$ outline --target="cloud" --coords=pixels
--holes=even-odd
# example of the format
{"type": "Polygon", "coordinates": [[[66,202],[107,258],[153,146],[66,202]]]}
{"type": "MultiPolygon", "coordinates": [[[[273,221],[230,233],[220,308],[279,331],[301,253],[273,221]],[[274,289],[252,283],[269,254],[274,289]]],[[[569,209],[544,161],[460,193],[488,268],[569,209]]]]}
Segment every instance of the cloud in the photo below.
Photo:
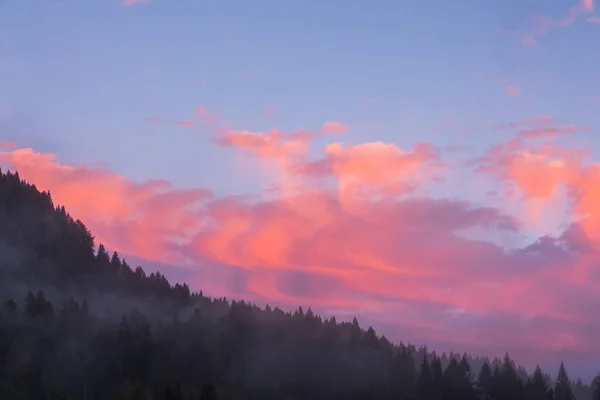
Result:
{"type": "MultiPolygon", "coordinates": [[[[495,78],[489,80],[492,85],[502,86],[504,92],[510,96],[515,96],[520,93],[520,89],[509,81],[509,79],[503,78],[495,78]]],[[[482,79],[488,79],[482,74],[477,74],[476,77],[482,79]]]]}
{"type": "Polygon", "coordinates": [[[512,85],[508,85],[504,87],[505,92],[509,95],[511,96],[515,96],[519,94],[520,92],[520,91],[516,86],[512,85]]]}
{"type": "Polygon", "coordinates": [[[339,122],[333,121],[329,121],[325,123],[324,123],[321,129],[322,133],[327,134],[343,133],[347,133],[349,130],[349,126],[345,124],[339,122]]]}
{"type": "Polygon", "coordinates": [[[217,136],[212,140],[217,144],[224,147],[234,147],[248,152],[260,158],[282,160],[291,157],[295,154],[303,154],[308,150],[307,136],[300,132],[293,134],[274,129],[266,132],[253,132],[245,130],[231,130],[217,136]]]}
{"type": "Polygon", "coordinates": [[[437,149],[429,143],[418,144],[413,149],[406,151],[391,143],[377,142],[371,142],[348,147],[340,143],[334,143],[327,145],[324,149],[324,157],[303,166],[300,172],[309,176],[332,176],[336,178],[341,201],[346,205],[354,199],[362,196],[381,195],[389,195],[393,196],[412,191],[423,173],[433,172],[433,167],[441,165],[434,163],[438,158],[437,149]]]}
{"type": "Polygon", "coordinates": [[[269,105],[263,113],[262,116],[265,120],[269,120],[273,119],[277,112],[279,108],[278,107],[274,105],[269,105]]]}
{"type": "MultiPolygon", "coordinates": [[[[520,361],[538,361],[561,355],[568,361],[600,356],[596,343],[600,328],[594,306],[600,301],[600,227],[600,165],[589,161],[588,149],[563,147],[561,139],[590,130],[586,127],[565,124],[553,117],[539,116],[489,127],[492,132],[511,135],[468,164],[453,164],[444,159],[444,152],[430,142],[403,146],[379,141],[355,144],[329,143],[317,152],[309,151],[312,140],[326,129],[292,131],[228,129],[211,132],[215,145],[236,150],[239,158],[257,160],[276,172],[285,172],[283,179],[295,178],[295,190],[215,197],[205,188],[179,189],[165,181],[134,182],[116,172],[84,165],[63,165],[55,155],[22,148],[1,148],[0,164],[17,169],[22,177],[51,192],[55,201],[86,222],[102,243],[123,253],[187,268],[193,286],[210,294],[239,297],[289,308],[301,304],[327,314],[357,316],[393,339],[431,344],[442,350],[466,350],[488,355],[501,355],[508,350],[520,361]],[[563,199],[568,209],[560,232],[526,240],[522,239],[531,222],[509,206],[513,202],[548,201],[554,198],[563,199]],[[457,192],[453,173],[482,195],[471,201],[443,195],[457,192]],[[498,196],[482,196],[492,189],[498,196]]],[[[202,110],[195,113],[202,117],[209,112],[202,110]]]]}
{"type": "Polygon", "coordinates": [[[123,0],[121,4],[124,6],[132,6],[137,4],[141,4],[150,2],[152,0],[123,0]]]}
{"type": "Polygon", "coordinates": [[[194,120],[181,120],[183,121],[178,121],[177,124],[182,127],[189,128],[193,127],[196,125],[196,121],[194,120]]]}
{"type": "Polygon", "coordinates": [[[530,46],[531,45],[535,45],[536,43],[535,39],[530,35],[526,35],[522,37],[522,44],[530,46]]]}
{"type": "Polygon", "coordinates": [[[16,143],[10,142],[8,142],[0,141],[0,149],[12,149],[17,147],[16,143]]]}
{"type": "Polygon", "coordinates": [[[144,119],[144,120],[149,123],[152,124],[159,124],[162,122],[160,118],[156,116],[149,116],[144,119]]]}
{"type": "Polygon", "coordinates": [[[512,36],[516,36],[519,37],[523,45],[532,45],[536,44],[536,37],[541,37],[546,35],[551,31],[558,28],[566,28],[570,27],[584,15],[594,11],[594,4],[593,0],[580,0],[577,4],[564,11],[561,16],[557,18],[546,14],[540,14],[532,16],[530,20],[531,24],[531,28],[528,32],[516,31],[507,32],[512,36]]]}
{"type": "Polygon", "coordinates": [[[586,22],[596,24],[600,24],[600,17],[588,17],[586,20],[586,22]]]}

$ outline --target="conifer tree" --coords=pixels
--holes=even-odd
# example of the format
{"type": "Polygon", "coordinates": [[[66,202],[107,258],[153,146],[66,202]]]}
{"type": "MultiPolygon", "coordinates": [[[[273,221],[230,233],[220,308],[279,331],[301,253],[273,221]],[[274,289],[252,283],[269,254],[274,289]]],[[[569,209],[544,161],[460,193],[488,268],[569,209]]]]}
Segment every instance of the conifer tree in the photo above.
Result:
{"type": "Polygon", "coordinates": [[[491,400],[492,376],[492,371],[489,364],[486,360],[480,370],[477,380],[477,386],[478,392],[482,400],[491,400]]]}
{"type": "Polygon", "coordinates": [[[555,400],[573,400],[573,395],[568,374],[565,366],[563,362],[561,362],[557,376],[554,390],[555,392],[555,400]]]}
{"type": "Polygon", "coordinates": [[[600,374],[598,374],[593,381],[592,386],[593,392],[593,396],[592,400],[600,400],[600,374]]]}

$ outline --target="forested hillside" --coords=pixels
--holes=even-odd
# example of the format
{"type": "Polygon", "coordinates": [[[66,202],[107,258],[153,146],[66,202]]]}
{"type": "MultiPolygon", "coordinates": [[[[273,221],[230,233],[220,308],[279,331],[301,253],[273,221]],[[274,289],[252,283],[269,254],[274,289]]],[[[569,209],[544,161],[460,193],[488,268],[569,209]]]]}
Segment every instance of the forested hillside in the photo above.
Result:
{"type": "Polygon", "coordinates": [[[502,359],[488,360],[463,354],[438,354],[407,344],[394,344],[371,329],[362,329],[356,319],[351,323],[338,323],[334,318],[324,319],[301,307],[291,313],[275,308],[259,308],[249,303],[210,298],[191,292],[186,284],[172,284],[160,273],[146,274],[141,267],[133,269],[115,253],[110,256],[101,244],[95,245],[93,236],[82,222],[71,217],[64,208],[53,204],[50,193],[41,192],[11,172],[0,174],[0,327],[0,399],[342,399],[485,400],[600,399],[600,378],[589,385],[571,381],[564,366],[550,377],[538,369],[530,376],[507,355],[502,359]]]}

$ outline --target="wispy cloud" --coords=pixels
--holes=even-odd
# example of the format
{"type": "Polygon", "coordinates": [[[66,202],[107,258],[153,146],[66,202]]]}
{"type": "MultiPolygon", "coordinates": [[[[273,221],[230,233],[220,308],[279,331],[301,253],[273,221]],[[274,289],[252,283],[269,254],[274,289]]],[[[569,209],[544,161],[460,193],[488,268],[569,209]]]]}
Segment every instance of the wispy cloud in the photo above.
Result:
{"type": "Polygon", "coordinates": [[[504,88],[505,92],[509,95],[511,96],[515,96],[519,94],[520,92],[520,91],[516,86],[512,85],[506,85],[504,88]]]}
{"type": "Polygon", "coordinates": [[[149,116],[144,119],[144,121],[145,121],[152,124],[160,124],[162,121],[159,117],[155,116],[149,116]]]}
{"type": "MultiPolygon", "coordinates": [[[[530,27],[522,31],[506,31],[505,34],[519,38],[522,44],[527,45],[533,45],[537,44],[536,38],[542,37],[546,35],[551,31],[558,28],[569,28],[584,16],[594,11],[594,4],[593,0],[582,0],[566,10],[558,17],[553,17],[547,14],[541,14],[535,15],[530,18],[530,27]]],[[[597,18],[589,17],[586,21],[591,22],[597,18]]]]}
{"type": "Polygon", "coordinates": [[[349,132],[349,126],[345,124],[339,122],[333,121],[329,121],[322,125],[321,131],[326,134],[345,133],[349,132]]]}
{"type": "Polygon", "coordinates": [[[139,4],[147,3],[151,1],[152,0],[123,0],[121,4],[124,6],[131,6],[139,4]]]}
{"type": "Polygon", "coordinates": [[[196,121],[194,120],[181,120],[183,121],[178,121],[177,124],[178,125],[182,127],[189,128],[196,126],[196,121]]]}
{"type": "Polygon", "coordinates": [[[17,147],[16,143],[10,142],[0,141],[0,149],[12,149],[17,147]]]}

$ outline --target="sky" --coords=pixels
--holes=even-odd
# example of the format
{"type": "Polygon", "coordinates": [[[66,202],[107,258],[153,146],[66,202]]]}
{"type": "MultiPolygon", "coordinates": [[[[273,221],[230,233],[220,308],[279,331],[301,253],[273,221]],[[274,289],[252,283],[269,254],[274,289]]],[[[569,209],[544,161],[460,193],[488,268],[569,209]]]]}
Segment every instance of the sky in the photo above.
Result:
{"type": "Polygon", "coordinates": [[[563,359],[573,372],[589,380],[600,368],[599,321],[600,297],[600,108],[600,15],[593,0],[421,1],[333,1],[60,0],[0,0],[0,166],[17,171],[87,224],[98,240],[127,258],[212,296],[240,298],[290,309],[300,306],[344,319],[357,316],[363,328],[370,325],[393,341],[426,344],[432,349],[502,357],[507,350],[520,364],[554,367],[563,359]]]}

